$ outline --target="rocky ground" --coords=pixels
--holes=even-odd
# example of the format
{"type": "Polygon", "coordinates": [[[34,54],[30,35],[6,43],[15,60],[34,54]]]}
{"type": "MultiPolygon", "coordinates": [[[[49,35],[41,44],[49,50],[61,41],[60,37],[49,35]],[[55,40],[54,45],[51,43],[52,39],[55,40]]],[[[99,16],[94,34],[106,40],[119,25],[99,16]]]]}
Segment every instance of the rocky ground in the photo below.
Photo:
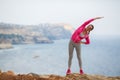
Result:
{"type": "Polygon", "coordinates": [[[50,74],[52,75],[39,75],[34,73],[24,74],[15,74],[13,71],[9,71],[5,72],[0,71],[0,80],[120,80],[120,76],[112,77],[105,76],[99,75],[91,75],[85,74],[81,75],[77,73],[69,74],[71,75],[62,76],[56,75],[50,74]]]}

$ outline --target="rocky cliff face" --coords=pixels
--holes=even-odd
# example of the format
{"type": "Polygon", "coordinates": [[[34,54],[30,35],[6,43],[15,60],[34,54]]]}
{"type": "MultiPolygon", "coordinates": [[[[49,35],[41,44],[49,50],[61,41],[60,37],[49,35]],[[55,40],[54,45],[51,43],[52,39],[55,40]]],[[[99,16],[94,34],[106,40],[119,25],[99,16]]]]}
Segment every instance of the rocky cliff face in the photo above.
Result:
{"type": "Polygon", "coordinates": [[[1,43],[0,45],[0,49],[7,49],[12,48],[12,44],[10,43],[1,43]]]}
{"type": "Polygon", "coordinates": [[[12,24],[0,23],[0,42],[2,43],[3,41],[7,41],[13,44],[19,44],[34,43],[52,43],[53,41],[54,40],[59,39],[63,39],[70,38],[70,36],[73,30],[74,30],[70,25],[64,24],[47,24],[31,25],[20,25],[12,24]]]}

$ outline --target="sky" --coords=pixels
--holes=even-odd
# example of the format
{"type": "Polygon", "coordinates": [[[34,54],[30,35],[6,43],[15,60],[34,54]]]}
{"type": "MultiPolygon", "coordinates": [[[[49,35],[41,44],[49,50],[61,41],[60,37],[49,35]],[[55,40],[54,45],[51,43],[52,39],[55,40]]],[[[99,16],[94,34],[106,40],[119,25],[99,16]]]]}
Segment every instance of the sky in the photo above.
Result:
{"type": "Polygon", "coordinates": [[[95,27],[93,32],[92,32],[93,34],[102,35],[107,35],[120,36],[120,0],[0,0],[0,22],[11,23],[15,24],[30,25],[37,25],[43,23],[64,23],[69,24],[75,28],[75,29],[80,26],[83,22],[89,19],[99,16],[104,16],[104,18],[93,22],[92,23],[95,27]]]}

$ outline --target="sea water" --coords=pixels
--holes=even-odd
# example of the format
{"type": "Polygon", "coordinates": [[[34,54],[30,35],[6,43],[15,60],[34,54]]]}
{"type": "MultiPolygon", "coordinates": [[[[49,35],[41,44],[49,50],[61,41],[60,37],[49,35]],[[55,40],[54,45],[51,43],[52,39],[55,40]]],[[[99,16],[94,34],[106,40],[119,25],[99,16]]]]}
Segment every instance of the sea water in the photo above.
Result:
{"type": "MultiPolygon", "coordinates": [[[[65,39],[63,40],[55,40],[54,43],[50,44],[36,44],[18,45],[13,45],[14,48],[10,49],[4,49],[0,50],[0,70],[5,71],[11,70],[15,72],[15,73],[19,73],[23,74],[25,73],[29,73],[46,74],[50,74],[65,75],[67,69],[68,63],[68,47],[69,39],[65,39]]],[[[109,76],[120,76],[120,50],[120,38],[110,37],[108,38],[97,38],[91,39],[91,44],[89,45],[81,45],[81,50],[82,64],[84,72],[88,74],[97,74],[109,76]]],[[[74,52],[74,56],[73,57],[71,69],[73,73],[79,73],[79,68],[77,59],[75,50],[74,52]]]]}

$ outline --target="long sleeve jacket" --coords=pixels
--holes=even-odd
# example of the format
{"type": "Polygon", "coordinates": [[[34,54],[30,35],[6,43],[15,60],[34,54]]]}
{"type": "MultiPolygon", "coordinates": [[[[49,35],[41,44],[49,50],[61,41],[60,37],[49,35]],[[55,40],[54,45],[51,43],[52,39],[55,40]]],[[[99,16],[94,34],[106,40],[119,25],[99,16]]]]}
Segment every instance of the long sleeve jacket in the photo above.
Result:
{"type": "Polygon", "coordinates": [[[93,21],[95,20],[93,19],[91,19],[87,21],[82,24],[82,25],[77,28],[79,29],[76,29],[71,38],[71,40],[75,43],[80,43],[81,40],[84,39],[86,40],[85,44],[89,44],[90,42],[89,35],[85,35],[85,37],[81,37],[80,35],[85,28],[86,26],[87,25],[93,21]]]}

